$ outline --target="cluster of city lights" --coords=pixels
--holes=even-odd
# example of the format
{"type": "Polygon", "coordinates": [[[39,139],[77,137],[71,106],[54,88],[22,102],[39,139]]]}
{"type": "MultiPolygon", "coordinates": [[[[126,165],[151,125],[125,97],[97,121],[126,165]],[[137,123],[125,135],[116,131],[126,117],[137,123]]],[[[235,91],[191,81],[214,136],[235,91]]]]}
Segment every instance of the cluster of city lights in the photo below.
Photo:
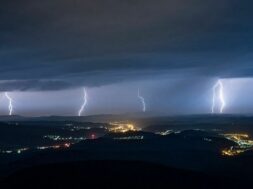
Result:
{"type": "Polygon", "coordinates": [[[53,149],[68,148],[71,146],[71,143],[63,143],[65,144],[57,145],[45,146],[41,146],[35,148],[38,150],[40,150],[53,149]]]}
{"type": "Polygon", "coordinates": [[[86,138],[84,137],[63,137],[56,135],[47,135],[42,138],[49,139],[55,141],[75,141],[80,142],[78,141],[86,140],[86,138]]]}
{"type": "Polygon", "coordinates": [[[228,149],[222,150],[222,155],[225,156],[235,156],[240,154],[244,152],[245,152],[245,150],[237,148],[232,146],[233,147],[231,147],[228,149]]]}
{"type": "Polygon", "coordinates": [[[68,148],[73,144],[71,143],[65,143],[63,144],[52,145],[46,146],[38,146],[34,148],[26,148],[28,147],[24,148],[17,149],[7,150],[0,150],[0,154],[20,154],[27,151],[32,150],[40,150],[55,149],[61,149],[68,148]]]}
{"type": "Polygon", "coordinates": [[[156,132],[155,134],[161,135],[164,136],[168,135],[174,132],[172,131],[174,130],[165,130],[167,131],[156,132]]]}
{"type": "Polygon", "coordinates": [[[251,150],[253,149],[253,140],[251,140],[248,134],[239,134],[233,133],[231,134],[224,134],[224,137],[236,143],[237,145],[238,146],[233,146],[228,149],[226,149],[222,150],[222,154],[226,156],[233,156],[238,155],[246,151],[251,150]]]}
{"type": "Polygon", "coordinates": [[[14,153],[19,154],[28,150],[30,149],[28,148],[19,148],[21,149],[7,150],[0,150],[0,153],[3,154],[10,154],[14,153]]]}
{"type": "Polygon", "coordinates": [[[121,133],[125,133],[131,131],[140,131],[141,129],[136,127],[134,124],[119,122],[111,122],[110,125],[111,126],[108,130],[110,131],[108,132],[121,133]]]}
{"type": "Polygon", "coordinates": [[[143,140],[144,138],[144,136],[127,136],[125,137],[115,137],[112,139],[117,140],[143,140]]]}
{"type": "Polygon", "coordinates": [[[107,130],[107,127],[103,125],[98,126],[94,126],[90,127],[91,126],[85,126],[75,125],[72,123],[67,123],[62,129],[71,131],[75,132],[74,131],[86,130],[97,129],[103,129],[107,130]]]}

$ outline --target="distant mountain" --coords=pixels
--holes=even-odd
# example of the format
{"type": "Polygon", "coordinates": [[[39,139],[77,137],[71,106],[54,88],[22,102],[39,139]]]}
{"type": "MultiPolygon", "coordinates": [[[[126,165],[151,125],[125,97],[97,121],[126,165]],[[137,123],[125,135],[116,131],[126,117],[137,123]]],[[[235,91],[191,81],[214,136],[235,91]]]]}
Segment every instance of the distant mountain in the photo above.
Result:
{"type": "Polygon", "coordinates": [[[136,119],[153,120],[151,121],[157,120],[161,121],[170,119],[171,120],[178,120],[182,121],[197,120],[200,122],[205,122],[222,121],[228,121],[242,119],[253,119],[253,116],[247,115],[239,115],[221,114],[223,115],[217,114],[189,115],[178,115],[160,116],[156,116],[151,112],[134,112],[136,113],[114,114],[104,114],[98,115],[80,116],[60,116],[54,115],[50,116],[28,117],[18,115],[6,116],[0,116],[0,121],[6,122],[7,121],[67,121],[88,122],[102,122],[115,121],[136,119]]]}
{"type": "Polygon", "coordinates": [[[13,115],[11,116],[0,116],[0,121],[4,122],[11,121],[24,121],[28,119],[31,119],[29,118],[24,117],[17,115],[13,115]]]}
{"type": "Polygon", "coordinates": [[[120,115],[111,115],[110,114],[106,115],[82,116],[50,116],[32,117],[25,117],[16,115],[10,116],[0,116],[0,121],[5,122],[9,122],[30,121],[66,121],[85,122],[106,122],[109,120],[114,120],[122,118],[120,115]]]}

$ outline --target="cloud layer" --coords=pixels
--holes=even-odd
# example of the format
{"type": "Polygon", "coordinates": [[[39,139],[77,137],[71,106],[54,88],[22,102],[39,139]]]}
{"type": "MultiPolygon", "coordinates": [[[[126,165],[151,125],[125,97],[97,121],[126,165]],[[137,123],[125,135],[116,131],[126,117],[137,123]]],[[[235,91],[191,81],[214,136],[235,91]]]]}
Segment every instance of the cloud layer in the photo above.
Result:
{"type": "Polygon", "coordinates": [[[142,79],[158,76],[162,74],[185,73],[192,72],[194,76],[227,77],[251,77],[253,73],[252,54],[253,46],[252,1],[223,0],[219,1],[208,0],[204,1],[182,0],[128,0],[124,1],[80,0],[71,1],[65,0],[35,0],[11,1],[5,0],[1,2],[0,13],[0,90],[57,90],[85,85],[90,86],[103,85],[127,80],[142,79]]]}

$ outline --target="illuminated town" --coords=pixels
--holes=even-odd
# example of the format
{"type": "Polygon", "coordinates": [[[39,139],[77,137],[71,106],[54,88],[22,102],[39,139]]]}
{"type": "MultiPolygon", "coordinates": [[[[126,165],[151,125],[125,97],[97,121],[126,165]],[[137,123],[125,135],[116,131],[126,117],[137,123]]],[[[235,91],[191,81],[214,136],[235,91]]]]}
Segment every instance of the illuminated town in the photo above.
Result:
{"type": "MultiPolygon", "coordinates": [[[[127,121],[114,121],[107,124],[85,125],[73,123],[68,123],[63,125],[60,129],[59,133],[55,132],[55,134],[51,133],[51,134],[41,136],[42,142],[39,144],[33,146],[25,145],[18,148],[9,148],[0,150],[0,154],[20,154],[29,151],[39,150],[56,149],[63,149],[71,147],[73,145],[88,139],[94,139],[102,137],[108,133],[115,134],[110,137],[114,140],[144,140],[145,136],[141,133],[137,133],[143,130],[136,126],[133,122],[127,121]],[[97,131],[101,132],[103,133],[98,134],[97,131]]],[[[248,134],[244,133],[224,133],[226,134],[219,134],[224,138],[235,143],[235,145],[226,148],[221,150],[221,154],[224,156],[236,156],[246,151],[253,150],[253,140],[248,134]]],[[[171,129],[168,129],[153,133],[162,136],[166,136],[172,134],[179,134],[182,132],[179,130],[175,131],[171,129]]],[[[212,142],[212,139],[208,137],[203,137],[203,140],[207,142],[212,142]]],[[[203,131],[205,130],[195,129],[193,131],[203,131]]]]}
{"type": "MultiPolygon", "coordinates": [[[[103,125],[95,126],[96,127],[85,126],[81,126],[73,124],[66,124],[64,127],[60,128],[66,132],[70,131],[69,136],[62,136],[58,134],[46,135],[42,136],[43,141],[53,141],[48,143],[51,143],[47,145],[41,145],[17,148],[13,148],[2,150],[0,148],[0,154],[20,154],[29,151],[37,150],[58,149],[63,149],[68,148],[72,145],[88,139],[96,139],[97,137],[97,133],[92,131],[92,129],[97,129],[106,133],[108,132],[111,133],[123,133],[139,131],[142,129],[137,128],[134,124],[122,122],[112,122],[108,125],[110,126],[109,128],[103,125]],[[82,136],[80,135],[80,131],[89,132],[88,136],[82,136]]],[[[125,136],[115,137],[112,139],[117,140],[142,140],[144,137],[140,135],[136,135],[132,136],[125,136]]]]}
{"type": "Polygon", "coordinates": [[[111,127],[109,128],[109,132],[120,133],[125,133],[131,131],[140,131],[141,129],[136,127],[134,124],[121,122],[111,122],[110,125],[111,127]]]}
{"type": "Polygon", "coordinates": [[[246,151],[251,150],[253,149],[253,140],[251,140],[248,134],[241,134],[231,133],[229,134],[224,134],[223,136],[229,140],[230,140],[236,143],[238,145],[236,146],[232,146],[228,149],[226,149],[222,150],[222,155],[229,156],[233,156],[238,155],[246,151]]]}
{"type": "Polygon", "coordinates": [[[67,137],[62,137],[58,135],[48,135],[44,136],[45,139],[49,139],[55,141],[68,141],[79,142],[87,139],[88,138],[82,137],[71,137],[73,136],[67,137]]]}
{"type": "MultiPolygon", "coordinates": [[[[84,126],[77,124],[72,123],[68,123],[68,124],[63,125],[53,134],[45,135],[40,137],[38,144],[25,145],[22,147],[17,147],[13,146],[6,149],[0,149],[0,154],[21,154],[25,152],[37,150],[58,149],[63,149],[68,148],[72,145],[85,140],[89,139],[93,139],[97,138],[97,133],[95,132],[98,131],[102,133],[103,134],[98,135],[98,136],[103,135],[104,132],[107,132],[107,127],[103,125],[98,124],[98,125],[92,127],[90,126],[84,126]]],[[[15,123],[16,126],[21,126],[17,123],[15,123]]]]}

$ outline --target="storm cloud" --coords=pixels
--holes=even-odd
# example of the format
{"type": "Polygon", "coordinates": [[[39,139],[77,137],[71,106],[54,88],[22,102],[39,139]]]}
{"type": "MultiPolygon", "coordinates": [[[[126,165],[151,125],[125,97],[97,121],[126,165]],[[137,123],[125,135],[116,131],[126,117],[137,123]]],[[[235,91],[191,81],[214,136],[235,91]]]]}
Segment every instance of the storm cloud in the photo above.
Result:
{"type": "Polygon", "coordinates": [[[217,77],[251,77],[253,73],[252,54],[253,46],[252,1],[222,0],[218,1],[208,0],[204,1],[180,0],[131,0],[121,1],[111,0],[107,1],[97,0],[75,0],[71,1],[63,0],[32,0],[14,1],[2,0],[0,8],[0,85],[1,91],[8,90],[57,90],[85,86],[97,86],[129,80],[145,79],[178,73],[182,74],[190,72],[200,76],[217,77]]]}

